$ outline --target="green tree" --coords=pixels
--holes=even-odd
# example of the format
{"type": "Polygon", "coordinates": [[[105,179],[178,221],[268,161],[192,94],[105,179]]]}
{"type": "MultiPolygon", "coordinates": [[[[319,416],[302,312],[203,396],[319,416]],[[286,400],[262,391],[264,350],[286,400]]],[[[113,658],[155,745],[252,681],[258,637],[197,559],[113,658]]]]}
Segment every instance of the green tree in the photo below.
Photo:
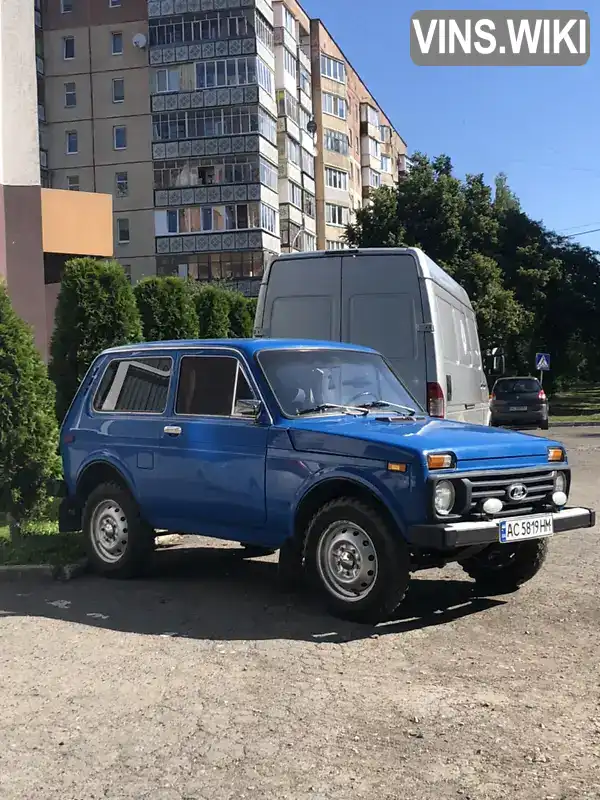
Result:
{"type": "Polygon", "coordinates": [[[96,356],[105,348],[143,340],[140,318],[132,288],[120,264],[115,261],[102,261],[91,258],[75,258],[66,263],[56,309],[55,327],[51,343],[50,375],[56,386],[56,401],[58,420],[63,419],[82,379],[96,356]]]}
{"type": "Polygon", "coordinates": [[[254,317],[251,315],[249,305],[246,298],[240,292],[228,291],[229,313],[229,330],[228,335],[232,338],[250,338],[252,335],[254,317]]]}
{"type": "Polygon", "coordinates": [[[230,331],[228,291],[220,287],[208,285],[204,285],[196,289],[194,293],[194,299],[199,327],[199,338],[206,339],[227,338],[230,331]]]}
{"type": "Polygon", "coordinates": [[[26,519],[42,515],[46,509],[51,492],[51,482],[60,476],[60,460],[57,454],[58,430],[54,404],[55,394],[54,387],[48,376],[46,368],[36,348],[31,330],[12,308],[5,285],[0,284],[0,512],[8,514],[18,523],[26,519]]]}
{"type": "Polygon", "coordinates": [[[179,277],[150,277],[139,282],[134,289],[134,293],[141,319],[144,338],[148,341],[159,341],[197,338],[199,327],[191,286],[179,277]]]}

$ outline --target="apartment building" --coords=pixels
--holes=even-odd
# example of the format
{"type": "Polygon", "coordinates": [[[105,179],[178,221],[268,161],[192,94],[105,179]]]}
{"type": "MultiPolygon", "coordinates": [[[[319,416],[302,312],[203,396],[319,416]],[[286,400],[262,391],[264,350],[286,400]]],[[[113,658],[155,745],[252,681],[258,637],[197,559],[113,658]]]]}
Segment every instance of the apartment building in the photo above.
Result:
{"type": "Polygon", "coordinates": [[[312,19],[310,29],[310,45],[313,81],[313,98],[319,143],[316,168],[317,242],[318,249],[344,249],[343,236],[346,225],[352,221],[356,211],[369,201],[370,191],[383,185],[393,186],[406,170],[406,144],[320,19],[312,19]]]}
{"type": "Polygon", "coordinates": [[[320,21],[310,19],[296,0],[43,0],[44,113],[50,185],[71,190],[110,192],[114,198],[115,255],[136,281],[151,274],[178,275],[200,280],[225,280],[254,295],[266,265],[277,253],[340,246],[344,227],[358,206],[369,199],[365,181],[393,182],[397,177],[398,154],[407,148],[320,21]],[[363,155],[369,137],[378,143],[363,155]]]}

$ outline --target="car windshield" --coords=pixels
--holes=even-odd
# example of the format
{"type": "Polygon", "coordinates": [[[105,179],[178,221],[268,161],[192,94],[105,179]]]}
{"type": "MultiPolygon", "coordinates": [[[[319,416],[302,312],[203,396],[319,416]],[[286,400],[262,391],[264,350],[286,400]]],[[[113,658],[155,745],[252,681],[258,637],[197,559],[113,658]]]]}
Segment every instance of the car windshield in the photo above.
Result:
{"type": "Polygon", "coordinates": [[[359,409],[380,411],[387,409],[395,413],[411,414],[422,410],[380,354],[340,349],[274,350],[265,349],[258,354],[258,361],[285,415],[289,417],[314,413],[344,413],[344,410],[359,409]]]}
{"type": "Polygon", "coordinates": [[[519,379],[505,380],[498,382],[495,389],[495,393],[498,395],[536,393],[540,392],[541,387],[538,381],[532,378],[527,378],[523,379],[519,379]]]}

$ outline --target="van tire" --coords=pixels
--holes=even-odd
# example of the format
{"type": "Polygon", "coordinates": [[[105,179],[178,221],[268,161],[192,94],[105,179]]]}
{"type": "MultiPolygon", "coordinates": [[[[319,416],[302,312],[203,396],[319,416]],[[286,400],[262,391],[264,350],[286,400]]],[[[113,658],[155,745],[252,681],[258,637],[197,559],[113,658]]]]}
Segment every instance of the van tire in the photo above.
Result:
{"type": "Polygon", "coordinates": [[[529,540],[508,545],[504,544],[491,545],[475,556],[460,563],[465,572],[476,582],[476,590],[483,596],[489,596],[513,593],[530,580],[541,570],[547,557],[549,541],[545,538],[529,540]]]}
{"type": "Polygon", "coordinates": [[[313,517],[307,529],[305,553],[307,574],[326,605],[334,615],[346,620],[368,624],[375,624],[387,620],[405,598],[410,578],[410,556],[408,548],[399,531],[395,530],[375,507],[351,497],[342,497],[326,503],[313,517]],[[346,566],[347,574],[341,574],[346,566]]]}
{"type": "Polygon", "coordinates": [[[106,577],[121,578],[132,578],[144,573],[154,550],[155,542],[155,531],[142,519],[138,505],[129,491],[114,483],[104,483],[97,486],[89,495],[84,505],[82,526],[88,558],[93,571],[106,577]]]}
{"type": "Polygon", "coordinates": [[[541,423],[540,428],[542,430],[549,430],[549,421],[547,420],[541,423]]]}

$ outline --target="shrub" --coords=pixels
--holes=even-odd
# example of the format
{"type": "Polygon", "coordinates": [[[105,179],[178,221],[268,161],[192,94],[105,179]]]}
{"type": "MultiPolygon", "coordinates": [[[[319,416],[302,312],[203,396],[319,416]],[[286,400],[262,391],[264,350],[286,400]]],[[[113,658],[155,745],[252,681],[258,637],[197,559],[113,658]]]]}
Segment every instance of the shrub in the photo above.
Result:
{"type": "Polygon", "coordinates": [[[254,297],[250,297],[246,299],[248,310],[250,316],[252,321],[251,330],[251,336],[253,335],[254,325],[257,307],[258,298],[254,297]]]}
{"type": "Polygon", "coordinates": [[[253,316],[251,316],[248,303],[246,297],[239,292],[232,291],[228,292],[229,312],[229,336],[232,338],[249,338],[252,336],[253,322],[253,316]]]}
{"type": "Polygon", "coordinates": [[[57,454],[58,432],[54,403],[55,397],[54,387],[48,376],[46,368],[35,345],[32,331],[13,309],[5,286],[0,283],[0,513],[9,514],[17,522],[42,514],[47,510],[53,482],[60,474],[60,460],[57,454]]]}
{"type": "Polygon", "coordinates": [[[55,327],[51,344],[50,374],[56,386],[56,402],[58,419],[63,419],[82,379],[94,358],[105,348],[143,340],[140,318],[132,288],[121,266],[115,261],[101,261],[91,258],[76,258],[66,263],[56,309],[55,327]]]}
{"type": "Polygon", "coordinates": [[[199,338],[205,339],[218,338],[227,338],[230,330],[229,313],[230,305],[228,299],[228,292],[220,287],[205,285],[195,290],[194,298],[199,327],[199,338]]]}
{"type": "Polygon", "coordinates": [[[159,341],[183,339],[193,339],[198,337],[198,318],[190,285],[180,277],[150,277],[137,284],[133,289],[141,319],[144,338],[148,341],[159,341]]]}

